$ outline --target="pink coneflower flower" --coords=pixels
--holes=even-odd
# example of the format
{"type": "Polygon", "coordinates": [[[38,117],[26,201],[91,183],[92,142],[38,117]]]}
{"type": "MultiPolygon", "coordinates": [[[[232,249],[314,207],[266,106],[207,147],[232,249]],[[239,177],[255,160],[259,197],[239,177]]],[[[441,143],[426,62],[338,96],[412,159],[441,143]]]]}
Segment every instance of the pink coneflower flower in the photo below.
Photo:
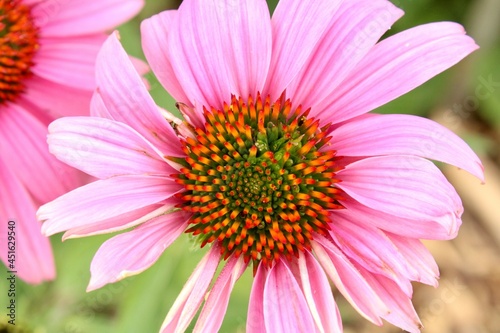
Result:
{"type": "Polygon", "coordinates": [[[82,180],[78,172],[57,160],[49,152],[46,143],[47,127],[50,122],[63,115],[84,115],[89,113],[90,101],[95,85],[95,63],[97,54],[107,36],[104,32],[131,18],[142,8],[144,0],[109,0],[91,1],[69,0],[56,1],[46,0],[0,0],[0,180],[2,189],[0,195],[1,245],[0,257],[10,271],[16,271],[19,277],[29,283],[37,283],[55,278],[55,271],[51,247],[48,239],[40,233],[40,224],[36,219],[36,210],[39,205],[45,203],[82,184],[82,180]],[[7,227],[12,232],[9,246],[16,249],[8,256],[7,248],[7,227]]]}
{"type": "Polygon", "coordinates": [[[463,208],[457,193],[430,159],[453,164],[481,178],[484,174],[479,159],[459,137],[432,121],[414,116],[366,114],[371,110],[403,94],[451,66],[477,48],[458,23],[437,23],[420,26],[376,43],[382,35],[403,13],[386,0],[318,1],[281,0],[271,19],[265,0],[225,1],[185,0],[177,11],[166,11],[142,23],[143,48],[155,74],[178,102],[184,121],[156,107],[115,36],[108,38],[97,60],[97,90],[92,103],[93,118],[63,118],[50,124],[49,146],[58,158],[101,180],[75,190],[39,208],[38,215],[47,236],[65,230],[64,239],[135,228],[105,241],[92,261],[89,291],[148,269],[177,237],[186,232],[211,248],[195,270],[165,319],[161,332],[184,332],[204,301],[194,332],[217,332],[221,325],[233,286],[245,269],[253,269],[254,277],[247,318],[247,332],[342,332],[341,319],[331,292],[328,277],[362,315],[379,326],[384,319],[408,331],[418,333],[421,324],[411,302],[413,280],[436,286],[439,269],[419,239],[452,239],[457,233],[463,208]],[[216,271],[219,264],[225,266],[216,279],[216,271]]]}

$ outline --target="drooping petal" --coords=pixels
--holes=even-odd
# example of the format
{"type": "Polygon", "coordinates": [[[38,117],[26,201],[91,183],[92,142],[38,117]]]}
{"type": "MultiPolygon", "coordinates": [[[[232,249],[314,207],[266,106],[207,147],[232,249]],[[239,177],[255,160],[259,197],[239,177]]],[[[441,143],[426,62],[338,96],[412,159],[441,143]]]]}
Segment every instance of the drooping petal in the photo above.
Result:
{"type": "Polygon", "coordinates": [[[368,224],[365,224],[360,221],[347,220],[343,219],[341,215],[336,215],[336,219],[331,224],[331,229],[330,234],[332,238],[345,255],[366,269],[374,273],[386,276],[395,281],[406,294],[411,295],[412,289],[409,279],[412,275],[410,271],[409,264],[404,256],[398,250],[398,249],[382,231],[368,224]]]}
{"type": "Polygon", "coordinates": [[[193,331],[201,333],[218,332],[222,323],[224,316],[226,312],[231,292],[236,282],[245,270],[248,264],[244,263],[243,255],[238,258],[231,257],[227,262],[211,290],[196,323],[196,325],[193,331]]]}
{"type": "Polygon", "coordinates": [[[33,73],[47,80],[60,84],[78,89],[93,90],[95,87],[95,64],[97,55],[101,47],[107,36],[103,34],[98,35],[74,37],[66,41],[47,39],[40,39],[40,43],[44,46],[38,50],[34,59],[36,65],[32,67],[33,73]]]}
{"type": "Polygon", "coordinates": [[[403,15],[403,11],[396,7],[387,0],[352,0],[342,2],[330,21],[328,28],[317,45],[301,71],[287,87],[287,95],[292,96],[294,104],[312,108],[310,114],[314,116],[317,109],[315,105],[333,92],[344,79],[395,21],[403,15]]]}
{"type": "Polygon", "coordinates": [[[181,187],[169,178],[152,176],[119,176],[91,183],[72,191],[41,207],[37,213],[38,219],[45,222],[42,227],[42,232],[46,235],[51,235],[66,230],[92,224],[122,214],[157,203],[170,197],[179,191],[181,187]]]}
{"type": "Polygon", "coordinates": [[[414,155],[452,164],[469,172],[484,181],[483,167],[478,157],[464,141],[449,130],[435,122],[421,117],[406,115],[395,115],[379,115],[368,117],[363,117],[347,122],[330,133],[333,146],[339,156],[367,156],[390,155],[414,155]]]}
{"type": "Polygon", "coordinates": [[[436,75],[457,63],[469,54],[478,48],[474,41],[466,35],[462,26],[458,24],[449,22],[438,22],[419,26],[402,32],[386,39],[376,45],[332,94],[326,98],[317,106],[319,114],[325,123],[337,123],[368,112],[412,90],[436,75]]]}
{"type": "Polygon", "coordinates": [[[337,174],[342,181],[337,185],[355,200],[373,209],[397,216],[416,220],[439,221],[440,224],[448,226],[450,234],[454,233],[463,210],[462,203],[456,192],[437,167],[430,161],[415,156],[382,156],[363,159],[348,165],[337,174]]]}
{"type": "Polygon", "coordinates": [[[171,63],[169,51],[169,35],[171,31],[171,25],[174,21],[178,12],[177,10],[167,10],[141,22],[141,33],[142,47],[154,74],[169,93],[177,102],[186,103],[190,102],[177,78],[171,63]]]}
{"type": "Polygon", "coordinates": [[[285,333],[286,332],[315,332],[315,324],[303,293],[295,278],[288,267],[280,259],[270,271],[265,284],[263,301],[264,309],[264,317],[266,329],[269,332],[285,333]]]}
{"type": "Polygon", "coordinates": [[[311,243],[313,250],[322,266],[330,278],[338,289],[351,304],[363,317],[377,325],[383,325],[380,316],[389,313],[389,310],[367,281],[359,272],[351,261],[329,240],[320,235],[315,235],[315,240],[311,243]]]}
{"type": "Polygon", "coordinates": [[[254,97],[258,91],[262,91],[269,66],[271,54],[271,26],[268,7],[265,1],[261,0],[224,1],[216,0],[192,0],[183,2],[179,9],[178,16],[172,23],[173,27],[168,37],[170,46],[170,60],[177,77],[193,106],[197,102],[208,108],[213,107],[221,109],[224,102],[230,102],[231,94],[247,97],[251,93],[254,97]]]}
{"type": "Polygon", "coordinates": [[[431,285],[435,287],[438,285],[439,271],[438,267],[432,255],[427,248],[423,245],[421,241],[417,239],[402,237],[398,235],[387,233],[387,236],[409,263],[409,267],[412,271],[412,275],[410,277],[412,280],[431,285]]]}
{"type": "Polygon", "coordinates": [[[342,321],[339,310],[334,300],[330,285],[324,271],[311,253],[307,251],[303,253],[299,251],[298,265],[300,276],[300,280],[303,292],[314,320],[319,331],[320,332],[328,333],[343,332],[342,325],[342,321]]]}
{"type": "Polygon", "coordinates": [[[220,252],[220,248],[216,243],[197,266],[185,285],[168,314],[160,330],[161,333],[181,333],[185,331],[198,310],[205,296],[215,273],[221,257],[220,252]]]}
{"type": "Polygon", "coordinates": [[[56,120],[49,127],[48,141],[50,150],[58,159],[91,175],[103,179],[120,175],[160,175],[171,174],[175,172],[162,158],[159,152],[137,132],[125,124],[106,119],[94,117],[69,117],[56,120]]]}
{"type": "Polygon", "coordinates": [[[260,263],[258,266],[257,271],[253,280],[251,292],[249,302],[247,318],[246,325],[246,333],[265,333],[267,332],[265,324],[264,315],[264,290],[266,279],[267,281],[268,270],[265,264],[260,263]]]}
{"type": "Polygon", "coordinates": [[[144,5],[144,0],[109,0],[91,1],[69,0],[49,0],[40,2],[33,7],[32,12],[36,25],[41,28],[42,36],[61,37],[76,35],[87,35],[102,32],[111,29],[124,22],[136,15],[144,5]]]}
{"type": "Polygon", "coordinates": [[[155,263],[159,257],[164,251],[186,228],[191,214],[184,211],[178,211],[169,214],[161,215],[143,224],[131,231],[115,236],[103,243],[92,260],[91,269],[91,279],[86,291],[91,291],[99,288],[105,285],[139,273],[145,270],[155,263]]]}
{"type": "Polygon", "coordinates": [[[65,232],[62,238],[63,241],[68,239],[108,233],[124,230],[146,222],[159,216],[172,213],[174,210],[175,205],[179,203],[174,197],[157,204],[147,206],[94,223],[78,227],[72,228],[65,232]]]}
{"type": "Polygon", "coordinates": [[[415,310],[411,301],[411,296],[406,295],[393,280],[383,276],[371,273],[356,265],[357,268],[376,293],[383,301],[390,310],[390,312],[384,315],[381,315],[381,317],[404,330],[411,333],[419,333],[422,325],[415,310]]]}
{"type": "Polygon", "coordinates": [[[345,219],[357,221],[364,221],[364,223],[369,224],[386,231],[405,237],[419,239],[428,239],[443,240],[455,238],[462,220],[458,219],[454,221],[440,219],[434,221],[411,218],[404,218],[385,213],[375,209],[372,209],[353,200],[345,200],[341,203],[347,208],[344,210],[335,210],[331,212],[332,216],[332,220],[335,220],[337,215],[341,215],[345,219]],[[450,226],[450,222],[455,224],[450,226]]]}
{"type": "Polygon", "coordinates": [[[54,279],[56,273],[55,270],[53,256],[49,240],[41,234],[41,226],[35,217],[36,207],[23,185],[19,182],[7,164],[11,160],[4,160],[0,155],[0,182],[2,187],[0,193],[0,225],[3,230],[0,234],[0,239],[3,249],[0,253],[1,260],[5,263],[7,270],[12,271],[16,271],[18,276],[25,281],[29,283],[35,284],[54,279]],[[15,249],[9,249],[12,241],[15,249]],[[15,259],[9,263],[8,259],[15,259]],[[8,238],[8,236],[12,236],[13,240],[8,238]]]}
{"type": "Polygon", "coordinates": [[[184,156],[175,133],[168,122],[162,116],[152,98],[149,94],[139,75],[134,68],[132,63],[119,42],[116,34],[112,34],[105,42],[98,56],[96,67],[96,80],[102,100],[113,120],[124,123],[133,128],[167,156],[184,156]]]}
{"type": "Polygon", "coordinates": [[[290,0],[280,0],[273,14],[272,21],[272,35],[273,39],[271,63],[265,90],[266,94],[271,94],[271,100],[276,100],[282,93],[303,67],[308,59],[330,23],[334,14],[342,1],[335,0],[298,1],[290,0]]]}
{"type": "Polygon", "coordinates": [[[2,147],[0,154],[8,163],[18,178],[38,202],[44,203],[78,186],[81,181],[81,177],[77,171],[60,162],[50,153],[46,144],[47,128],[34,116],[18,104],[9,103],[6,107],[2,107],[0,111],[0,140],[2,147]]]}

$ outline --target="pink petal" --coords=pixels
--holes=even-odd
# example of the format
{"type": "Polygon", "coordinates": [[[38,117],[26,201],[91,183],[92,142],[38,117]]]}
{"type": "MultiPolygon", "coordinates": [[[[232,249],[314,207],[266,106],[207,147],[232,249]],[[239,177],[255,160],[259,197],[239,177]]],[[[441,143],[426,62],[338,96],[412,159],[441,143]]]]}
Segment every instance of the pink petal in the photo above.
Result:
{"type": "Polygon", "coordinates": [[[405,257],[409,264],[409,268],[412,270],[412,274],[409,278],[412,280],[431,285],[435,287],[438,285],[439,271],[438,267],[432,255],[427,248],[423,245],[421,241],[417,239],[408,238],[388,233],[387,236],[398,249],[401,254],[405,257]]]}
{"type": "Polygon", "coordinates": [[[337,123],[368,112],[400,96],[417,87],[436,75],[452,66],[478,48],[472,39],[466,36],[462,26],[455,23],[444,22],[423,25],[410,29],[386,39],[376,45],[343,82],[331,95],[318,105],[318,112],[326,123],[330,122],[337,123]]]}
{"type": "Polygon", "coordinates": [[[361,118],[345,123],[331,133],[333,147],[340,156],[363,156],[386,155],[414,155],[432,159],[454,165],[467,171],[484,181],[483,168],[481,162],[477,156],[465,142],[449,130],[435,122],[424,118],[407,115],[377,115],[371,117],[361,118]]]}
{"type": "Polygon", "coordinates": [[[272,21],[272,33],[273,39],[271,64],[266,85],[265,91],[270,94],[272,100],[277,99],[305,65],[308,59],[331,22],[333,17],[341,2],[340,0],[326,0],[306,1],[280,0],[273,14],[272,21]]]}
{"type": "Polygon", "coordinates": [[[93,117],[97,117],[106,118],[112,120],[114,119],[112,115],[109,111],[105,104],[99,89],[98,87],[94,92],[91,99],[90,106],[90,115],[93,117]]]}
{"type": "Polygon", "coordinates": [[[112,34],[104,44],[99,54],[96,67],[96,76],[99,92],[106,107],[113,120],[127,124],[134,129],[166,155],[171,156],[184,156],[177,138],[170,125],[162,116],[143,83],[141,78],[134,68],[132,63],[119,42],[116,34],[112,34]]]}
{"type": "Polygon", "coordinates": [[[311,253],[306,251],[305,253],[299,252],[298,265],[302,289],[310,310],[319,332],[343,332],[342,325],[342,320],[337,306],[334,300],[330,285],[324,271],[311,253]]]}
{"type": "Polygon", "coordinates": [[[159,216],[143,224],[131,231],[115,236],[103,243],[92,260],[91,269],[91,279],[86,291],[91,291],[99,288],[109,283],[115,282],[127,277],[138,274],[145,270],[155,263],[164,250],[186,229],[191,214],[184,211],[180,211],[159,216]]]}
{"type": "Polygon", "coordinates": [[[409,297],[402,292],[395,282],[383,276],[369,273],[361,267],[356,266],[369,284],[391,311],[381,317],[406,331],[412,333],[419,333],[422,325],[415,310],[411,301],[411,297],[409,297]]]}
{"type": "Polygon", "coordinates": [[[2,186],[0,193],[0,225],[3,231],[0,234],[0,242],[2,245],[2,251],[0,251],[0,258],[5,264],[8,271],[17,271],[17,275],[25,282],[35,284],[54,279],[56,274],[54,265],[54,261],[49,240],[41,234],[40,228],[41,226],[35,217],[36,206],[23,186],[9,169],[10,160],[5,160],[0,157],[0,182],[2,186]],[[15,259],[14,266],[10,268],[8,259],[12,259],[12,253],[8,253],[8,246],[12,240],[7,239],[9,235],[14,237],[15,247],[15,259]],[[13,227],[8,221],[14,221],[15,225],[13,227]]]}
{"type": "Polygon", "coordinates": [[[60,37],[76,35],[86,35],[105,31],[113,28],[135,16],[141,9],[144,5],[144,0],[108,0],[92,1],[70,0],[49,0],[38,3],[31,11],[37,26],[42,28],[41,31],[42,36],[60,37]]]}
{"type": "Polygon", "coordinates": [[[169,333],[173,332],[178,333],[185,332],[191,321],[195,315],[203,300],[209,287],[221,258],[220,253],[220,247],[216,244],[209,251],[198,265],[186,283],[180,294],[171,308],[160,330],[161,333],[169,333]]]}
{"type": "Polygon", "coordinates": [[[169,35],[171,31],[171,25],[177,16],[178,10],[167,10],[141,22],[141,32],[142,46],[145,55],[155,75],[164,87],[176,101],[188,104],[191,103],[178,80],[171,64],[169,49],[169,35]]]}
{"type": "Polygon", "coordinates": [[[8,103],[0,108],[0,140],[2,147],[0,154],[9,164],[15,174],[25,187],[39,202],[44,203],[78,186],[82,180],[78,172],[59,161],[49,153],[46,143],[47,127],[20,105],[8,103]]]}
{"type": "Polygon", "coordinates": [[[352,0],[342,2],[330,21],[329,26],[299,74],[287,88],[287,94],[293,97],[293,103],[297,105],[301,104],[305,107],[312,107],[312,116],[316,110],[315,105],[327,96],[332,93],[385,32],[389,29],[394,22],[403,15],[402,11],[386,0],[352,0]]]}
{"type": "Polygon", "coordinates": [[[69,229],[62,237],[63,241],[69,239],[109,233],[124,230],[146,222],[161,215],[173,213],[175,205],[178,204],[178,200],[172,200],[175,198],[171,198],[160,203],[137,209],[133,211],[122,214],[91,224],[69,229]]]}
{"type": "Polygon", "coordinates": [[[289,332],[315,332],[315,324],[303,293],[295,278],[288,267],[280,259],[270,271],[265,284],[263,303],[265,324],[268,332],[284,333],[289,332]]]}
{"type": "Polygon", "coordinates": [[[212,332],[218,332],[222,323],[228,304],[230,295],[235,284],[245,270],[248,264],[244,263],[243,257],[241,256],[238,258],[231,257],[227,262],[215,283],[208,296],[208,298],[200,314],[193,332],[207,333],[212,332]]]}
{"type": "Polygon", "coordinates": [[[38,50],[34,59],[35,65],[32,69],[33,73],[47,80],[67,86],[79,89],[93,90],[95,87],[95,64],[97,55],[101,47],[107,36],[103,34],[79,37],[74,37],[69,40],[47,39],[39,39],[42,47],[38,50]]]}
{"type": "Polygon", "coordinates": [[[367,158],[346,166],[344,170],[337,172],[342,181],[337,185],[351,197],[362,204],[379,211],[404,218],[419,220],[438,221],[438,223],[447,226],[450,234],[454,233],[463,210],[461,201],[453,187],[434,164],[422,158],[411,156],[387,156],[367,158]]]}
{"type": "Polygon", "coordinates": [[[251,93],[254,97],[258,91],[262,91],[269,66],[271,54],[271,28],[269,12],[266,2],[261,0],[221,1],[215,0],[192,0],[183,2],[179,9],[178,16],[173,22],[173,31],[168,37],[171,43],[170,52],[170,60],[178,79],[193,105],[197,102],[206,107],[222,108],[224,102],[230,102],[231,94],[246,97],[251,93]]]}
{"type": "Polygon", "coordinates": [[[26,89],[23,96],[28,100],[34,103],[45,113],[50,115],[53,119],[65,116],[83,116],[89,114],[90,105],[89,102],[92,95],[91,91],[72,88],[68,86],[55,83],[37,76],[34,76],[26,81],[26,89]]]}
{"type": "Polygon", "coordinates": [[[37,213],[38,219],[45,222],[42,227],[42,232],[46,235],[51,235],[69,229],[85,226],[151,205],[155,204],[172,196],[182,188],[170,178],[149,176],[119,176],[104,180],[100,180],[89,184],[72,191],[41,207],[37,213]]]}
{"type": "Polygon", "coordinates": [[[315,235],[315,241],[312,242],[312,247],[317,258],[325,271],[338,289],[351,304],[363,317],[377,325],[383,325],[379,317],[389,313],[389,309],[385,305],[378,295],[375,293],[370,285],[350,260],[329,240],[320,235],[315,235]]]}
{"type": "Polygon", "coordinates": [[[345,255],[366,269],[374,273],[386,276],[396,282],[405,293],[411,296],[412,290],[409,280],[412,276],[408,262],[398,249],[382,231],[361,221],[355,221],[347,219],[343,219],[341,215],[335,215],[336,219],[331,224],[331,229],[330,234],[335,243],[345,255]]]}
{"type": "Polygon", "coordinates": [[[94,117],[67,117],[53,122],[49,127],[48,141],[50,150],[58,159],[95,177],[102,179],[122,175],[162,175],[175,173],[174,169],[165,162],[158,151],[138,133],[125,124],[106,119],[94,117]]]}
{"type": "Polygon", "coordinates": [[[246,325],[246,333],[266,333],[267,331],[265,325],[263,305],[264,303],[264,290],[265,282],[267,279],[268,274],[268,270],[265,264],[260,263],[258,266],[257,271],[253,280],[251,292],[249,301],[247,318],[246,325]]]}
{"type": "Polygon", "coordinates": [[[441,224],[439,223],[449,221],[439,220],[434,221],[414,219],[397,217],[365,206],[353,200],[345,200],[341,203],[347,208],[344,210],[335,210],[331,212],[333,221],[337,215],[341,215],[346,219],[357,221],[362,221],[367,224],[369,224],[386,231],[406,237],[421,239],[432,239],[441,240],[450,239],[455,238],[461,223],[459,219],[454,222],[457,225],[450,227],[447,223],[441,224]],[[453,232],[449,233],[451,229],[453,232]]]}

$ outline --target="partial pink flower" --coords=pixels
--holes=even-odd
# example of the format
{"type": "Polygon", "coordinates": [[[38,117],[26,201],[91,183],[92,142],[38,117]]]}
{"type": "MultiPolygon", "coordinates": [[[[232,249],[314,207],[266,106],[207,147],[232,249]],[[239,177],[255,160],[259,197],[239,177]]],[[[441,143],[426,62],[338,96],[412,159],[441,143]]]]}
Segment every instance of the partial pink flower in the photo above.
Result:
{"type": "Polygon", "coordinates": [[[9,270],[16,271],[19,277],[29,283],[38,283],[55,278],[55,269],[49,240],[40,233],[41,224],[37,220],[35,214],[37,207],[83,184],[82,174],[62,163],[49,153],[46,141],[48,123],[61,116],[89,115],[91,94],[95,88],[95,64],[98,51],[107,37],[106,32],[134,16],[143,6],[145,0],[110,0],[90,1],[68,0],[59,1],[45,0],[13,0],[0,2],[0,174],[2,190],[0,194],[1,243],[7,246],[6,237],[7,224],[9,220],[15,221],[16,247],[15,260],[8,262],[7,251],[0,251],[0,257],[9,270]]]}
{"type": "Polygon", "coordinates": [[[218,332],[234,285],[245,269],[252,265],[254,279],[249,302],[247,332],[342,332],[341,318],[330,288],[330,280],[362,316],[379,326],[384,319],[410,332],[420,332],[421,324],[411,302],[412,280],[436,286],[439,274],[436,263],[419,239],[449,239],[455,237],[461,224],[462,204],[454,189],[430,159],[452,164],[483,179],[483,168],[477,156],[458,136],[432,121],[414,116],[366,114],[371,110],[411,90],[461,60],[478,47],[456,23],[428,23],[377,42],[387,29],[404,13],[386,0],[318,1],[280,0],[272,19],[264,0],[230,1],[185,0],[177,11],[167,11],[142,22],[143,48],[150,65],[162,84],[176,99],[184,120],[156,107],[115,35],[107,40],[97,60],[97,90],[92,101],[92,117],[61,118],[50,125],[49,150],[62,161],[100,179],[42,206],[37,213],[47,236],[66,230],[65,238],[128,230],[105,241],[92,261],[90,291],[147,269],[182,232],[194,235],[209,250],[194,271],[164,321],[161,332],[185,332],[201,306],[194,332],[218,332]],[[224,266],[220,274],[216,274],[219,263],[224,266]]]}

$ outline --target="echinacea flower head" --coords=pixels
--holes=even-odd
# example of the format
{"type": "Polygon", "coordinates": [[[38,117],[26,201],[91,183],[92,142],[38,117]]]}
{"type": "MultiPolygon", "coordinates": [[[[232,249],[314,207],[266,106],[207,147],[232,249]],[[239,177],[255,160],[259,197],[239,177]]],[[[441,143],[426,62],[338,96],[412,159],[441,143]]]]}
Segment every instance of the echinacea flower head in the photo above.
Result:
{"type": "Polygon", "coordinates": [[[55,270],[50,243],[40,232],[41,225],[36,218],[36,210],[39,205],[45,203],[82,184],[83,180],[80,173],[57,160],[49,152],[46,143],[47,127],[50,122],[63,115],[84,115],[89,113],[90,101],[95,85],[95,64],[97,53],[107,37],[106,32],[135,15],[143,7],[143,0],[115,0],[93,1],[63,0],[0,0],[0,179],[2,190],[0,194],[1,244],[7,244],[7,226],[18,241],[15,245],[16,253],[8,257],[8,251],[1,251],[0,257],[11,271],[16,271],[19,277],[29,283],[37,283],[54,278],[55,270]]]}
{"type": "Polygon", "coordinates": [[[386,0],[316,1],[281,0],[271,18],[265,1],[223,1],[185,0],[178,10],[164,12],[142,22],[143,48],[152,70],[178,103],[183,120],[156,106],[115,36],[109,36],[98,57],[96,80],[98,85],[91,106],[92,117],[61,118],[50,125],[49,147],[60,160],[100,179],[68,193],[38,209],[38,216],[47,235],[65,231],[64,239],[131,229],[109,239],[100,247],[91,264],[91,278],[88,291],[148,269],[177,237],[186,232],[210,249],[194,271],[164,321],[161,332],[184,332],[204,302],[194,332],[217,332],[223,320],[233,285],[247,268],[253,270],[254,277],[248,309],[247,332],[342,332],[342,322],[329,285],[330,280],[362,316],[380,326],[384,319],[410,332],[419,332],[421,324],[411,302],[413,280],[436,286],[439,273],[435,261],[419,239],[450,239],[457,235],[463,208],[456,191],[430,159],[452,164],[482,179],[483,171],[479,159],[461,139],[433,121],[409,115],[381,115],[368,112],[411,90],[456,63],[478,47],[458,23],[436,23],[420,26],[378,41],[403,12],[386,0]],[[218,265],[224,266],[216,278],[218,265]]]}

